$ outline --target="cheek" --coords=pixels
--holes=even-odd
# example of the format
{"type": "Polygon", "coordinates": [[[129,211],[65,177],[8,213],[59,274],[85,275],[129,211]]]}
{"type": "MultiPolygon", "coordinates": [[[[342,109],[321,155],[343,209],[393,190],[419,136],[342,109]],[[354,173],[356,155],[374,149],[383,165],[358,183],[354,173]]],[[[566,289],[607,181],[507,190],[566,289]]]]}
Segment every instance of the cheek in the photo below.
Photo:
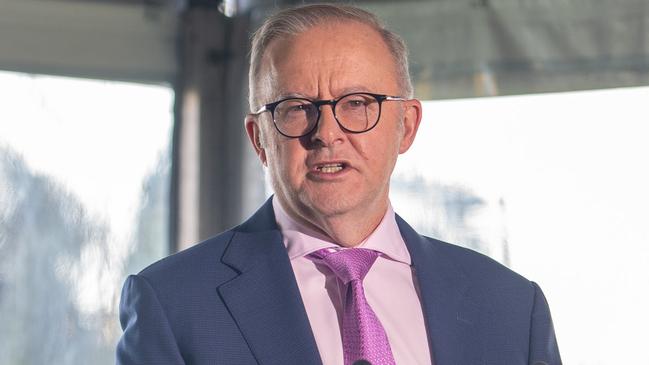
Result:
{"type": "Polygon", "coordinates": [[[303,176],[305,172],[305,155],[303,150],[296,145],[296,140],[291,140],[289,141],[275,141],[273,146],[271,156],[269,158],[271,161],[270,165],[273,166],[274,172],[279,179],[285,181],[289,181],[293,184],[297,183],[301,176],[303,176]]]}
{"type": "Polygon", "coordinates": [[[353,147],[354,151],[360,156],[363,161],[367,162],[371,161],[371,157],[372,155],[368,148],[370,145],[368,142],[358,138],[350,138],[350,143],[353,147]]]}
{"type": "Polygon", "coordinates": [[[397,127],[393,128],[391,127],[388,129],[376,129],[372,131],[366,137],[361,134],[357,138],[351,140],[354,149],[365,162],[369,166],[377,173],[382,174],[383,170],[387,169],[391,170],[398,154],[400,139],[399,140],[400,131],[397,127]]]}

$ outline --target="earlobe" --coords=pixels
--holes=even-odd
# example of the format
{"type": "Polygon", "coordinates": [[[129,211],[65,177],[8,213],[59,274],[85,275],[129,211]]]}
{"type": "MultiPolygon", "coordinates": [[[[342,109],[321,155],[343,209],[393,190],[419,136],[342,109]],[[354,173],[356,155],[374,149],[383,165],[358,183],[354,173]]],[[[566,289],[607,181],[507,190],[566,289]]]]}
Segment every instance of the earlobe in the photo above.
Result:
{"type": "Polygon", "coordinates": [[[248,137],[256,153],[264,166],[267,166],[267,162],[266,153],[263,145],[261,142],[261,131],[255,116],[251,115],[248,115],[245,120],[245,126],[248,137]]]}
{"type": "Polygon", "coordinates": [[[412,99],[404,102],[405,111],[403,117],[403,127],[401,143],[399,147],[399,153],[402,154],[406,152],[411,146],[415,139],[422,117],[422,107],[420,101],[416,99],[412,99]]]}

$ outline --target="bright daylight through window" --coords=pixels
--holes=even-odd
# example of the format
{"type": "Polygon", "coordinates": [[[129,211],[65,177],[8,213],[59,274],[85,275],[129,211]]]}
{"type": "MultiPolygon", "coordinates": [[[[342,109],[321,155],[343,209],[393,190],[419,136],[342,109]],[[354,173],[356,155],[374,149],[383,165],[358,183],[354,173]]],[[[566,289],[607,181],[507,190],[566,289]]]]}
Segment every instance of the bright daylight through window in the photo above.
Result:
{"type": "Polygon", "coordinates": [[[116,312],[120,289],[126,273],[138,272],[145,265],[168,253],[168,200],[173,93],[170,87],[0,72],[0,98],[3,102],[0,112],[0,316],[4,324],[0,327],[0,364],[114,364],[114,344],[121,333],[116,312]]]}
{"type": "MultiPolygon", "coordinates": [[[[649,151],[646,109],[649,87],[424,102],[424,120],[412,150],[400,157],[393,179],[391,198],[394,208],[420,232],[481,251],[540,284],[550,302],[564,364],[631,364],[644,357],[645,330],[649,325],[649,294],[645,289],[649,280],[649,226],[645,223],[649,204],[649,171],[645,167],[649,151]]],[[[167,87],[0,72],[0,100],[4,101],[0,116],[0,319],[0,364],[43,364],[114,363],[114,345],[119,334],[116,307],[123,278],[168,253],[168,200],[173,92],[167,87]]]]}
{"type": "Polygon", "coordinates": [[[649,87],[425,102],[421,128],[412,150],[400,157],[393,179],[391,195],[394,208],[421,232],[483,252],[541,285],[549,301],[564,363],[578,365],[601,364],[634,364],[645,357],[646,329],[649,325],[649,290],[649,227],[646,213],[649,205],[649,171],[646,166],[649,154],[647,114],[649,87]]]}

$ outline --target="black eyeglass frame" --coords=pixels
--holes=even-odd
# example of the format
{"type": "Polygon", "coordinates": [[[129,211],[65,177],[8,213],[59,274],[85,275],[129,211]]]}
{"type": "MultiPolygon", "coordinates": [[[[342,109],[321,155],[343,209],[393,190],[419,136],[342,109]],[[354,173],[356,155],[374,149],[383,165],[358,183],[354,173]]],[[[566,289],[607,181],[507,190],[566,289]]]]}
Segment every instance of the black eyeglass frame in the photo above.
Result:
{"type": "Polygon", "coordinates": [[[382,110],[382,103],[385,101],[407,101],[407,99],[398,96],[394,96],[364,92],[356,92],[343,95],[335,99],[323,100],[312,100],[307,98],[293,97],[287,97],[271,103],[263,105],[260,109],[252,114],[258,115],[269,110],[276,130],[282,135],[289,138],[300,138],[313,132],[319,124],[321,113],[321,106],[327,105],[331,105],[334,118],[341,129],[349,133],[358,134],[367,132],[374,128],[378,123],[380,119],[382,110]],[[343,126],[336,115],[336,106],[339,101],[351,95],[368,95],[373,97],[379,104],[379,110],[377,118],[372,126],[362,131],[357,131],[351,130],[343,126]],[[280,130],[275,119],[275,108],[281,103],[288,100],[298,100],[307,101],[316,106],[317,114],[316,121],[310,129],[301,135],[295,136],[288,135],[280,130]]]}

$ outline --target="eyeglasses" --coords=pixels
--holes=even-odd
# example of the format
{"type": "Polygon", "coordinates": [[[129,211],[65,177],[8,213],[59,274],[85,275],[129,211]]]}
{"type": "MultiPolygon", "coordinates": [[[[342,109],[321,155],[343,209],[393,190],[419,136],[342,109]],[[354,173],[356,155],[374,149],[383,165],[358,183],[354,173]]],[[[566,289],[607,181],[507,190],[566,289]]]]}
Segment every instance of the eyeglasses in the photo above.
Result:
{"type": "Polygon", "coordinates": [[[407,100],[400,97],[369,93],[350,93],[336,99],[326,100],[311,100],[304,98],[286,98],[263,106],[254,114],[259,114],[266,111],[270,111],[276,128],[280,134],[290,138],[297,138],[310,134],[316,127],[319,121],[321,112],[320,107],[324,105],[331,105],[335,119],[341,128],[349,133],[361,133],[369,131],[377,125],[381,114],[381,106],[384,101],[403,101],[407,100]]]}

